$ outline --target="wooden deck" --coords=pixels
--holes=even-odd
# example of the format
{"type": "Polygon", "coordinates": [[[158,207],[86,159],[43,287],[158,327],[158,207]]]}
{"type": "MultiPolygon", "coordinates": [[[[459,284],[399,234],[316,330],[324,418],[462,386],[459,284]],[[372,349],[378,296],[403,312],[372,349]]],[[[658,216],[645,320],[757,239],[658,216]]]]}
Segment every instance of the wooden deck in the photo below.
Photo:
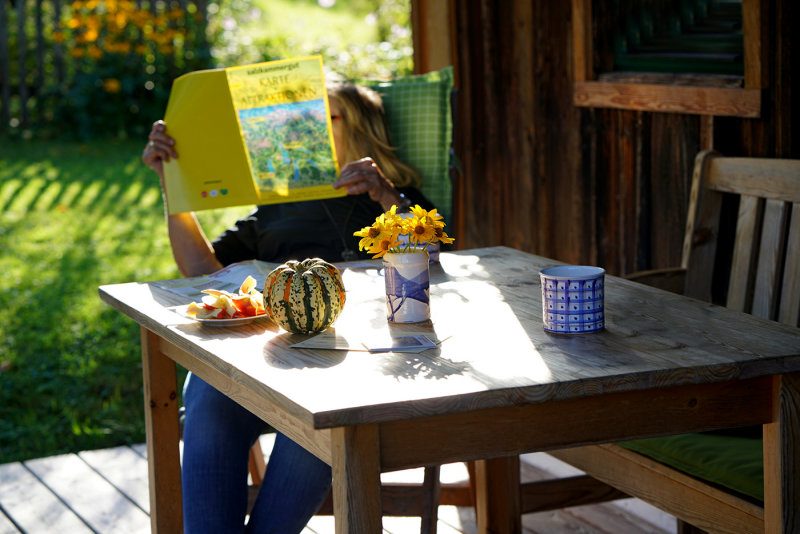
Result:
{"type": "MultiPolygon", "coordinates": [[[[34,533],[150,533],[146,454],[144,444],[63,455],[10,464],[0,465],[0,534],[34,533]]],[[[616,502],[527,515],[523,519],[524,533],[619,534],[666,534],[676,532],[675,520],[640,501],[628,499],[616,502]]],[[[523,481],[577,473],[573,469],[542,453],[524,455],[522,465],[523,481]]],[[[440,506],[439,511],[439,534],[469,534],[476,532],[474,512],[471,508],[440,506]]],[[[386,534],[405,534],[419,532],[419,518],[384,517],[384,527],[386,534]]],[[[334,532],[332,516],[316,516],[312,520],[303,534],[329,534],[334,532]]],[[[455,482],[468,478],[464,464],[452,464],[442,467],[442,482],[455,482]]],[[[421,480],[421,470],[411,470],[384,475],[387,480],[406,481],[421,480]]],[[[269,436],[264,436],[264,451],[270,451],[269,436]]]]}

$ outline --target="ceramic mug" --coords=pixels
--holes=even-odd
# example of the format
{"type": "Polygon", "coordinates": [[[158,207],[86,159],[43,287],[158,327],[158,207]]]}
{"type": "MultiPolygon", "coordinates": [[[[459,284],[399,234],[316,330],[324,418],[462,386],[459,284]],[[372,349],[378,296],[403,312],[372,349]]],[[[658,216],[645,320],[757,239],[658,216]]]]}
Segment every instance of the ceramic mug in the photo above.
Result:
{"type": "Polygon", "coordinates": [[[572,334],[594,332],[602,330],[605,322],[604,305],[604,269],[598,267],[565,265],[546,268],[540,271],[542,294],[544,329],[549,332],[572,334]]]}

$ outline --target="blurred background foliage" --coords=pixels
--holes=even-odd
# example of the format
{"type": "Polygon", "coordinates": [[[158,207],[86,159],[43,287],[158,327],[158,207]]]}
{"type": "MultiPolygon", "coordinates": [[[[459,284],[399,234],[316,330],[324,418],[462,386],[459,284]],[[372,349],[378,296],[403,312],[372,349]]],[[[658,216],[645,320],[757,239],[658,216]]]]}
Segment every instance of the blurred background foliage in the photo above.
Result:
{"type": "Polygon", "coordinates": [[[27,139],[50,139],[143,138],[153,121],[163,115],[173,78],[198,69],[224,67],[321,53],[326,69],[354,78],[388,78],[412,73],[413,67],[409,0],[163,0],[75,0],[69,3],[16,0],[0,4],[0,42],[8,43],[0,61],[3,76],[0,106],[0,137],[27,139]]]}

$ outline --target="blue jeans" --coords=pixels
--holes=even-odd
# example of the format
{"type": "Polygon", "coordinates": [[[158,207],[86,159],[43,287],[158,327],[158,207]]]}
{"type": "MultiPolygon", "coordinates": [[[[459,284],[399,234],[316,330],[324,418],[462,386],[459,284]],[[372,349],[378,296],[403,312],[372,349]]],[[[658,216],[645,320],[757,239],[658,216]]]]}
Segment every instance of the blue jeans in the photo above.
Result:
{"type": "Polygon", "coordinates": [[[245,527],[247,496],[248,452],[255,440],[270,428],[266,423],[197,377],[190,374],[184,387],[185,417],[183,435],[184,445],[182,471],[183,505],[185,532],[189,534],[208,533],[288,534],[300,533],[324,500],[331,486],[331,471],[329,466],[282,434],[277,433],[274,447],[268,461],[265,478],[248,522],[245,527]]]}

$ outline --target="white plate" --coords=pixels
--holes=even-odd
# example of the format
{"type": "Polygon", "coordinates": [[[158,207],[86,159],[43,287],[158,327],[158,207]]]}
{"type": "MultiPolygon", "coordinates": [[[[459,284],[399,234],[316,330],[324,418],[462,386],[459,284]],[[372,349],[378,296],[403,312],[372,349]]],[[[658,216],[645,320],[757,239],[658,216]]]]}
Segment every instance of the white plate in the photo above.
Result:
{"type": "Polygon", "coordinates": [[[224,319],[199,319],[186,313],[187,306],[177,306],[179,307],[172,308],[175,312],[184,317],[189,319],[206,325],[218,327],[233,326],[239,326],[262,320],[268,317],[268,315],[264,314],[256,316],[224,319]]]}

